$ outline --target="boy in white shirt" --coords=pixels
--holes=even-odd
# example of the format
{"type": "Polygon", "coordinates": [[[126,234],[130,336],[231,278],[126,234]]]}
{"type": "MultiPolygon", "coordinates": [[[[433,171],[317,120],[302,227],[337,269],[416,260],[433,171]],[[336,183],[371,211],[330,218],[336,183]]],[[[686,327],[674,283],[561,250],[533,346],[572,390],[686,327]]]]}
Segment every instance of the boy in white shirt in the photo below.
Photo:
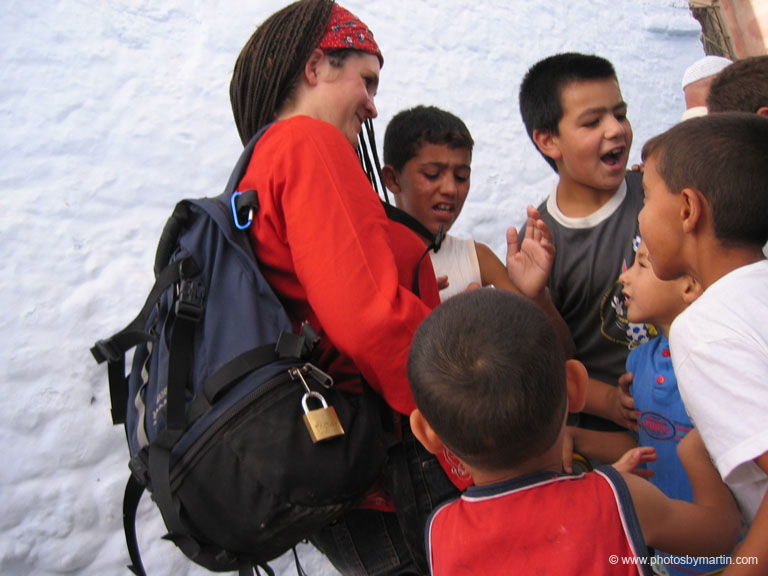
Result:
{"type": "Polygon", "coordinates": [[[736,497],[748,531],[725,575],[765,574],[768,564],[768,428],[765,424],[768,410],[768,261],[761,251],[768,238],[768,165],[766,155],[768,120],[755,114],[723,113],[689,120],[648,141],[643,148],[645,204],[639,216],[640,230],[656,276],[667,281],[689,273],[703,286],[704,293],[672,323],[670,334],[671,354],[683,401],[720,473],[736,497]]]}

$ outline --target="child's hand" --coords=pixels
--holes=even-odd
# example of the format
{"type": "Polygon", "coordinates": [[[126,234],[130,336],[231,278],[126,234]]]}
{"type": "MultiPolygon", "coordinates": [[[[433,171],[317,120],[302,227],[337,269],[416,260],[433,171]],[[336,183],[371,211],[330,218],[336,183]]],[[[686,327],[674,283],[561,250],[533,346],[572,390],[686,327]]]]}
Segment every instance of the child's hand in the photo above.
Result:
{"type": "Polygon", "coordinates": [[[646,446],[632,449],[628,451],[616,462],[612,465],[620,472],[625,473],[631,473],[644,478],[649,478],[654,475],[654,471],[647,469],[638,469],[638,466],[644,463],[657,461],[658,457],[654,447],[646,446]]]}
{"type": "Polygon", "coordinates": [[[618,383],[617,396],[619,404],[619,409],[620,413],[623,417],[623,421],[629,423],[626,427],[637,433],[638,431],[637,413],[635,410],[635,404],[629,388],[633,380],[633,373],[627,372],[619,376],[618,383]]]}
{"type": "Polygon", "coordinates": [[[632,379],[632,373],[625,373],[620,377],[619,386],[614,386],[604,385],[606,399],[604,400],[608,418],[617,424],[625,428],[637,431],[637,417],[634,408],[634,401],[628,391],[628,386],[632,379]],[[624,382],[624,392],[622,388],[621,382],[624,382]]]}
{"type": "Polygon", "coordinates": [[[507,270],[510,279],[527,298],[535,299],[540,297],[546,285],[554,258],[555,252],[550,231],[542,219],[538,211],[532,206],[528,206],[527,215],[526,234],[520,246],[517,229],[511,226],[507,231],[507,270]]]}
{"type": "Polygon", "coordinates": [[[436,277],[438,289],[439,291],[444,289],[448,287],[449,285],[448,276],[446,275],[436,277]]]}

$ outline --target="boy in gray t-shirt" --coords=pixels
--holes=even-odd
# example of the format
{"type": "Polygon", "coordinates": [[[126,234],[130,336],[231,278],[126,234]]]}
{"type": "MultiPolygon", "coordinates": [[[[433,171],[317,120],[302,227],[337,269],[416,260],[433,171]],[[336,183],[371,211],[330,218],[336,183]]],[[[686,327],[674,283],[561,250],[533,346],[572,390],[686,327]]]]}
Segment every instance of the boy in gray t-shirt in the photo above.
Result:
{"type": "Polygon", "coordinates": [[[610,62],[598,56],[566,52],[546,58],[530,68],[521,84],[520,108],[527,131],[537,148],[559,176],[557,188],[539,208],[542,218],[552,232],[556,253],[548,284],[553,302],[570,328],[576,348],[575,357],[585,365],[590,376],[585,409],[578,420],[581,426],[602,430],[618,430],[631,424],[625,417],[619,400],[618,383],[631,344],[646,339],[644,326],[628,325],[624,316],[618,276],[634,261],[633,242],[637,235],[637,215],[642,207],[641,175],[626,172],[632,132],[614,68],[610,62]]]}

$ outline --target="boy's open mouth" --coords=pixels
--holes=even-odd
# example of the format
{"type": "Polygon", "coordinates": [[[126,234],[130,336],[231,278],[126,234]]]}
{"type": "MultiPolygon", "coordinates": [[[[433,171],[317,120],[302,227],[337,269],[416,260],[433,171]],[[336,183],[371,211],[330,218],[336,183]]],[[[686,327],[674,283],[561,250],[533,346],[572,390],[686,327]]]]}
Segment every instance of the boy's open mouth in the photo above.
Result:
{"type": "Polygon", "coordinates": [[[624,148],[617,148],[602,156],[601,157],[601,161],[611,167],[615,167],[621,164],[624,148]]]}
{"type": "Polygon", "coordinates": [[[434,211],[442,213],[446,215],[450,215],[454,213],[454,208],[452,204],[440,203],[433,206],[434,211]]]}

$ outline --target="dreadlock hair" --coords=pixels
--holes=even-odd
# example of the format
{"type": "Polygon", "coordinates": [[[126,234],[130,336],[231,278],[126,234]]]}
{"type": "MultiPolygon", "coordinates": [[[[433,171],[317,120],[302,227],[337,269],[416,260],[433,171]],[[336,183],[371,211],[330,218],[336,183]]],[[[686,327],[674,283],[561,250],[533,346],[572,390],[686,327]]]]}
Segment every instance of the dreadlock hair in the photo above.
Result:
{"type": "Polygon", "coordinates": [[[299,0],[273,14],[260,25],[243,48],[236,62],[230,86],[230,98],[236,125],[243,145],[263,126],[274,120],[276,114],[295,87],[297,77],[312,52],[318,45],[330,20],[334,0],[299,0]]]}

